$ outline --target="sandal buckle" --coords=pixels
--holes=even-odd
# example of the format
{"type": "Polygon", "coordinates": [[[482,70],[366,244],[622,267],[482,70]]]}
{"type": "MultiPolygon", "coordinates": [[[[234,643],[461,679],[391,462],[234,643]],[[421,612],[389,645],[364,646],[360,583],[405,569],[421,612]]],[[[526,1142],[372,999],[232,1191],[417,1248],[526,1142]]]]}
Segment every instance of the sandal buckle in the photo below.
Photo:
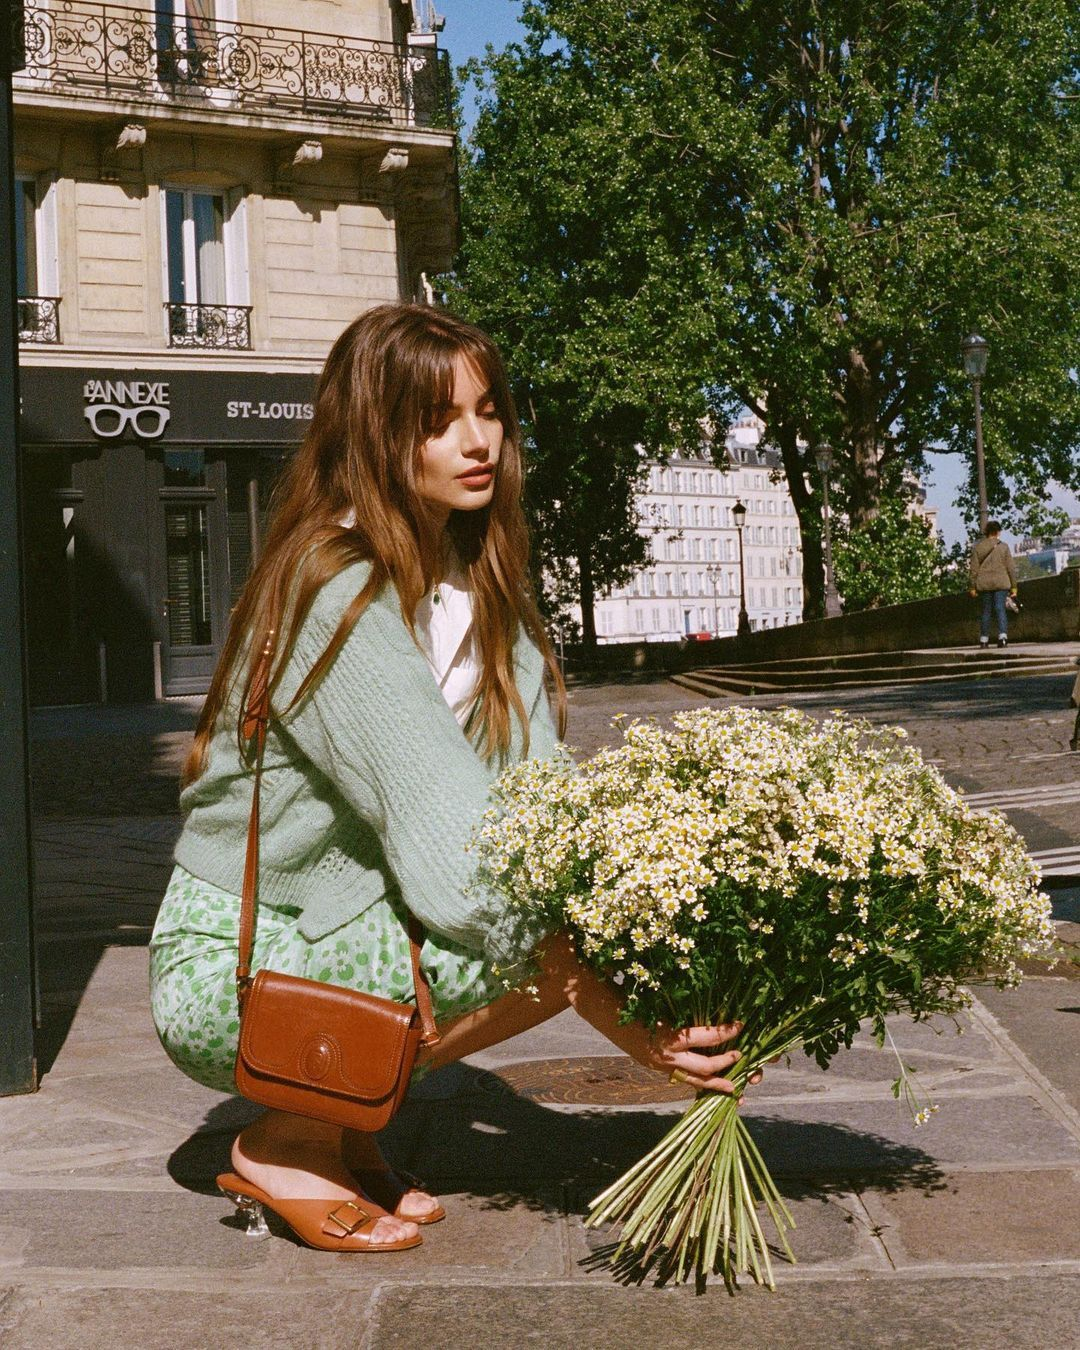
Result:
{"type": "Polygon", "coordinates": [[[328,1235],[345,1237],[350,1236],[366,1223],[371,1221],[371,1216],[363,1209],[353,1201],[346,1201],[327,1214],[325,1224],[333,1224],[341,1229],[341,1233],[328,1235]],[[344,1210],[352,1210],[357,1217],[353,1218],[341,1217],[344,1210]]]}

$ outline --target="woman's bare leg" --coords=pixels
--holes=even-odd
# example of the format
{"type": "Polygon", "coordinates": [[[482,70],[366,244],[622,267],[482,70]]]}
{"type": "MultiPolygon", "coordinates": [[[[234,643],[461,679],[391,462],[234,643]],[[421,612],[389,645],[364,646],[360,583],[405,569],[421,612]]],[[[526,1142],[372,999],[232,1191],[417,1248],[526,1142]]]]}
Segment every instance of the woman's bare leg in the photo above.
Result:
{"type": "Polygon", "coordinates": [[[602,981],[579,960],[569,940],[562,934],[554,934],[537,954],[538,970],[530,981],[536,993],[510,992],[489,1005],[468,1013],[441,1028],[443,1038],[428,1054],[425,1062],[437,1068],[495,1045],[536,1026],[571,1006],[588,1022],[628,1053],[639,1058],[649,1038],[642,1027],[619,1023],[621,1002],[617,991],[602,981]]]}
{"type": "Polygon", "coordinates": [[[597,975],[579,959],[569,938],[561,932],[547,939],[537,957],[539,972],[532,981],[536,994],[511,993],[484,1008],[456,1020],[444,1029],[443,1039],[429,1054],[428,1062],[435,1068],[503,1041],[542,1022],[569,1006],[613,1043],[639,1063],[665,1075],[676,1067],[690,1073],[692,1084],[730,1092],[732,1084],[718,1075],[740,1057],[736,1050],[712,1059],[695,1051],[712,1051],[736,1038],[740,1026],[689,1029],[678,1033],[658,1030],[655,1036],[639,1023],[621,1021],[623,1004],[618,990],[597,975]]]}
{"type": "Polygon", "coordinates": [[[488,1005],[463,1015],[440,1028],[441,1040],[426,1056],[424,1062],[438,1068],[505,1041],[542,1023],[568,1007],[569,1003],[561,981],[543,972],[532,981],[538,993],[509,992],[488,1005]]]}
{"type": "MultiPolygon", "coordinates": [[[[277,1199],[310,1199],[349,1200],[357,1196],[356,1181],[342,1162],[342,1131],[340,1127],[282,1112],[271,1110],[244,1129],[233,1143],[232,1164],[238,1174],[277,1199]]],[[[380,1219],[370,1235],[373,1242],[393,1242],[416,1234],[416,1225],[388,1215],[380,1219]]]]}

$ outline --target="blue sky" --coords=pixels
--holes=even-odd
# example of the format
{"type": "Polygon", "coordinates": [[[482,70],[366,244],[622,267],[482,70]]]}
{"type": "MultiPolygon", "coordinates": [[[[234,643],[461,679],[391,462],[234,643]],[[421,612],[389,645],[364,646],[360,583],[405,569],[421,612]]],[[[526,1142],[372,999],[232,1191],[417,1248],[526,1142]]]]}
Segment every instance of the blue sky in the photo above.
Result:
{"type": "Polygon", "coordinates": [[[520,11],[518,0],[436,0],[436,9],[446,17],[446,24],[439,43],[449,52],[455,66],[472,56],[481,55],[488,43],[499,49],[515,38],[518,32],[517,16],[520,11]]]}
{"type": "MultiPolygon", "coordinates": [[[[521,12],[519,0],[437,0],[437,10],[447,18],[440,44],[448,50],[455,66],[474,56],[481,56],[489,43],[499,50],[520,34],[517,15],[521,12]]],[[[966,538],[967,532],[954,504],[963,478],[970,471],[957,456],[930,455],[931,471],[925,484],[929,503],[939,509],[939,523],[947,544],[966,538]]],[[[1080,517],[1080,497],[1057,488],[1051,500],[1074,517],[1080,517]]]]}

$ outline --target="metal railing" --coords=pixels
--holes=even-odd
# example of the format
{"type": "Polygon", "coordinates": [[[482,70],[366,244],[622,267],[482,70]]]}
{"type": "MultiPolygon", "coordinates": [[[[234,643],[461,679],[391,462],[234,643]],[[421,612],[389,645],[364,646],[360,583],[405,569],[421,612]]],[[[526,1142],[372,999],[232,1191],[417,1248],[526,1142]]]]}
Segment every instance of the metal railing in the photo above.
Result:
{"type": "Polygon", "coordinates": [[[165,302],[169,346],[175,348],[193,348],[249,350],[251,346],[250,320],[251,306],[165,302]]]}
{"type": "Polygon", "coordinates": [[[366,39],[178,15],[174,13],[73,0],[29,0],[13,9],[16,39],[25,56],[25,68],[14,77],[16,90],[29,88],[150,103],[264,114],[342,116],[392,125],[450,127],[450,77],[446,54],[433,46],[411,47],[366,39]]]}
{"type": "Polygon", "coordinates": [[[18,297],[17,302],[17,318],[18,340],[22,343],[41,343],[60,344],[59,307],[61,302],[59,297],[36,297],[18,297]]]}

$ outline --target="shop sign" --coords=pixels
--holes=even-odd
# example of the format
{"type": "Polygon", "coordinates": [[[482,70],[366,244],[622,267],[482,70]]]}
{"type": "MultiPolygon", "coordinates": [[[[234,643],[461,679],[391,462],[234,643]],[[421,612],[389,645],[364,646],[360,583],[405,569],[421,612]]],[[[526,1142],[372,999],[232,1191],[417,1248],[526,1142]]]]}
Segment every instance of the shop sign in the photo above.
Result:
{"type": "Polygon", "coordinates": [[[84,414],[95,436],[101,439],[113,439],[121,436],[129,429],[138,440],[154,440],[162,436],[170,420],[169,385],[163,381],[90,379],[83,386],[84,414]]]}
{"type": "Polygon", "coordinates": [[[239,445],[272,445],[288,449],[298,446],[313,415],[315,374],[199,370],[154,371],[25,366],[20,369],[21,437],[25,445],[121,444],[218,446],[239,445]]]}

